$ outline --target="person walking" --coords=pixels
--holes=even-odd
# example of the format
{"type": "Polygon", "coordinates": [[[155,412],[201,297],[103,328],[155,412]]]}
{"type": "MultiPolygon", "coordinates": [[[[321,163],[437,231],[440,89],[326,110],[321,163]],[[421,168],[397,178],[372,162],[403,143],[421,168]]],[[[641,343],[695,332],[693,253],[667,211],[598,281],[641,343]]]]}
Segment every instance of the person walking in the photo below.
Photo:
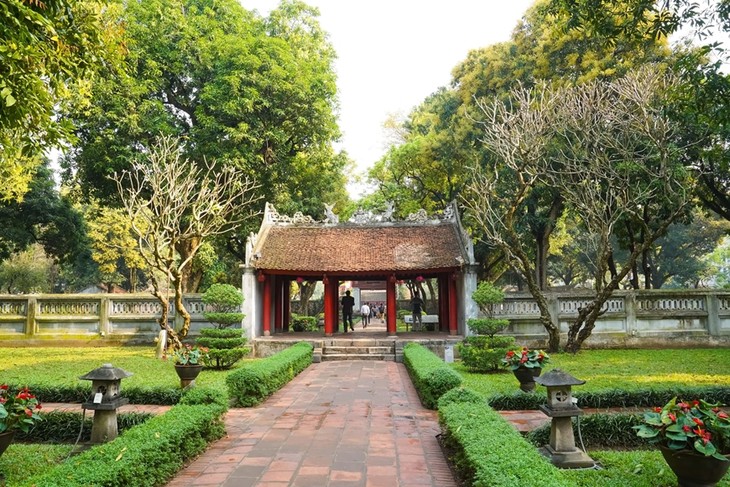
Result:
{"type": "Polygon", "coordinates": [[[371,311],[369,306],[367,303],[363,303],[360,310],[361,315],[362,319],[363,329],[367,327],[369,323],[371,311]]]}
{"type": "Polygon", "coordinates": [[[411,302],[413,323],[413,331],[421,331],[422,327],[422,320],[421,316],[423,301],[418,293],[419,292],[415,292],[412,298],[411,302]],[[419,323],[417,328],[416,323],[419,323]]]}
{"type": "Polygon", "coordinates": [[[348,320],[349,322],[349,326],[352,331],[354,331],[353,321],[352,316],[355,303],[354,297],[351,296],[351,292],[348,290],[342,298],[341,301],[343,317],[344,332],[347,333],[348,320]]]}

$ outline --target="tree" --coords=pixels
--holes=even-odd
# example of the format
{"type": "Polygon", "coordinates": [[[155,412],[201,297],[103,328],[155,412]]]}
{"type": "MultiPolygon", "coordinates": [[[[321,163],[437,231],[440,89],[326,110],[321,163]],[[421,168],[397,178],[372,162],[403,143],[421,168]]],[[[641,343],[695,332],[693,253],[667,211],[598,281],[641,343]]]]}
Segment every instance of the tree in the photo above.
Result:
{"type": "Polygon", "coordinates": [[[88,235],[91,242],[92,257],[99,267],[99,271],[102,281],[108,284],[111,290],[111,284],[122,284],[125,278],[121,273],[123,268],[127,273],[126,279],[129,285],[128,289],[132,292],[137,292],[138,271],[144,267],[145,263],[139,252],[136,240],[132,231],[132,223],[125,218],[124,213],[118,209],[97,207],[89,216],[87,222],[89,228],[88,235]]]}
{"type": "Polygon", "coordinates": [[[504,249],[513,266],[527,283],[541,313],[540,321],[549,333],[549,349],[557,350],[559,337],[544,295],[536,284],[532,265],[519,239],[516,215],[523,211],[525,202],[540,182],[556,189],[565,199],[565,203],[580,220],[591,240],[595,272],[594,277],[595,297],[580,309],[577,317],[569,326],[566,350],[576,352],[590,335],[606,301],[632,269],[636,259],[667,231],[668,226],[683,215],[691,202],[691,180],[682,163],[684,148],[677,144],[680,129],[669,117],[666,108],[677,85],[677,79],[654,68],[641,70],[611,82],[592,81],[579,86],[560,89],[514,90],[511,103],[497,102],[483,106],[489,120],[483,125],[485,142],[511,171],[512,189],[500,188],[500,172],[489,168],[474,168],[469,196],[464,200],[472,219],[482,228],[489,243],[504,249]],[[641,227],[644,234],[642,242],[632,249],[620,268],[612,270],[612,239],[619,224],[626,219],[641,227]]]}
{"type": "Polygon", "coordinates": [[[0,289],[9,294],[20,293],[30,293],[49,292],[51,288],[51,279],[53,263],[52,259],[48,258],[40,244],[34,244],[23,250],[13,254],[7,259],[0,263],[0,289]]]}
{"type": "Polygon", "coordinates": [[[114,63],[116,51],[113,44],[115,29],[101,22],[99,14],[104,3],[90,1],[52,0],[36,1],[4,0],[0,6],[0,202],[19,201],[26,192],[36,170],[43,162],[44,151],[70,136],[73,128],[64,118],[54,116],[56,107],[67,99],[69,87],[76,84],[80,85],[79,94],[83,93],[83,86],[102,63],[114,63]]]}
{"type": "MultiPolygon", "coordinates": [[[[132,168],[141,152],[149,150],[158,134],[185,137],[184,157],[199,162],[212,157],[219,166],[232,166],[259,182],[256,194],[284,212],[319,212],[327,199],[346,201],[343,170],[350,159],[333,151],[330,144],[337,139],[334,51],[316,20],[317,10],[297,1],[285,1],[265,19],[245,10],[236,0],[144,0],[126,3],[114,20],[125,25],[124,42],[129,49],[124,72],[111,71],[93,83],[91,103],[71,109],[65,114],[75,123],[78,141],[63,159],[66,181],[77,180],[83,194],[110,205],[118,204],[116,190],[108,176],[132,168]]],[[[253,228],[242,228],[241,234],[228,234],[226,242],[216,242],[218,248],[225,248],[242,259],[244,248],[244,237],[253,228]]]]}
{"type": "Polygon", "coordinates": [[[168,277],[173,287],[176,312],[183,318],[183,323],[178,333],[168,325],[168,299],[154,273],[149,273],[154,295],[160,302],[163,312],[158,324],[168,332],[169,346],[181,347],[180,337],[186,336],[190,326],[190,316],[183,303],[183,288],[184,272],[206,239],[232,232],[247,219],[255,214],[252,208],[257,198],[254,193],[256,184],[239,170],[229,166],[218,168],[211,162],[196,163],[184,157],[180,140],[172,137],[160,137],[147,155],[147,164],[136,163],[132,170],[114,176],[127,218],[136,237],[139,250],[148,268],[158,270],[168,277]],[[179,251],[185,247],[185,254],[179,251]]]}

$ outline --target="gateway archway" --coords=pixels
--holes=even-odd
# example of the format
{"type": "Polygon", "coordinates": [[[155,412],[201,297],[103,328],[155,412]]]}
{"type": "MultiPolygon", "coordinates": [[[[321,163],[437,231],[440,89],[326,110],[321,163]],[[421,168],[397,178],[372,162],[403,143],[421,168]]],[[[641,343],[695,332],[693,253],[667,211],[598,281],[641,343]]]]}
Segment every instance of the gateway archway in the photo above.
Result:
{"type": "Polygon", "coordinates": [[[470,297],[476,286],[476,269],[471,242],[461,226],[454,203],[442,214],[429,217],[423,209],[402,221],[391,221],[388,215],[357,215],[343,224],[331,213],[325,221],[316,221],[310,217],[297,214],[292,217],[280,215],[268,202],[259,233],[249,237],[244,273],[244,325],[252,337],[272,335],[285,330],[290,318],[289,298],[291,282],[299,280],[321,281],[324,285],[324,334],[331,337],[337,329],[340,301],[339,286],[342,281],[381,281],[385,283],[386,328],[389,336],[396,336],[396,284],[402,281],[418,279],[434,279],[439,295],[438,314],[440,330],[453,335],[465,333],[465,319],[474,315],[476,308],[470,297]]]}

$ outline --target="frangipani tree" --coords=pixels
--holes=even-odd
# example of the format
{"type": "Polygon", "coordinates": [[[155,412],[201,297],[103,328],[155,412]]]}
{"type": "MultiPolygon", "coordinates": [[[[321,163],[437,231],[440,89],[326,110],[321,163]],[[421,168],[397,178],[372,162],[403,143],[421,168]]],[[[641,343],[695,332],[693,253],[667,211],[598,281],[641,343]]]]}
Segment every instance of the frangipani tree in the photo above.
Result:
{"type": "Polygon", "coordinates": [[[184,321],[178,332],[168,325],[168,298],[155,274],[150,272],[153,294],[160,302],[163,311],[158,324],[168,332],[168,345],[180,347],[180,338],[186,336],[190,326],[190,315],[183,304],[183,271],[189,266],[197,251],[206,239],[231,232],[256,213],[251,209],[258,198],[255,194],[256,183],[240,170],[230,166],[219,168],[207,161],[198,164],[182,156],[181,140],[174,137],[159,137],[146,154],[146,162],[134,162],[132,170],[114,176],[126,215],[137,238],[138,247],[147,266],[160,271],[167,276],[174,290],[175,309],[184,321]]]}

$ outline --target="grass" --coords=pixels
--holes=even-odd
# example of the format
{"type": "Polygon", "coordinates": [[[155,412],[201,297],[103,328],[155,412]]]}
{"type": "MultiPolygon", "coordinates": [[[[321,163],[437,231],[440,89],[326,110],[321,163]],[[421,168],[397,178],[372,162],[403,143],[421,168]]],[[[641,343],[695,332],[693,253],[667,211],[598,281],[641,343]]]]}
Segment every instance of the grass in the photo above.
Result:
{"type": "MultiPolygon", "coordinates": [[[[603,466],[604,470],[563,470],[565,477],[574,482],[577,487],[613,487],[617,486],[634,487],[676,487],[677,483],[676,477],[666,463],[659,451],[636,450],[619,452],[611,451],[589,451],[589,455],[603,466]]],[[[717,487],[730,487],[730,477],[726,475],[717,485],[717,487]]]]}
{"type": "Polygon", "coordinates": [[[60,463],[65,460],[73,445],[26,444],[12,443],[0,458],[0,474],[4,475],[5,484],[2,483],[2,477],[0,477],[0,485],[8,485],[6,486],[18,485],[33,475],[40,474],[51,466],[60,463]]]}
{"type": "MultiPolygon", "coordinates": [[[[110,363],[135,375],[122,380],[122,388],[133,386],[141,388],[179,388],[179,380],[176,374],[171,360],[156,360],[153,346],[141,347],[126,347],[72,348],[50,348],[46,347],[16,348],[6,350],[0,363],[0,382],[43,385],[52,384],[79,385],[79,377],[105,363],[110,363]]],[[[199,385],[225,387],[225,377],[231,371],[222,371],[204,370],[195,382],[199,385]]],[[[242,359],[237,365],[242,365],[247,361],[242,359]]]]}
{"type": "MultiPolygon", "coordinates": [[[[576,388],[576,393],[616,389],[631,390],[692,385],[696,386],[726,384],[730,384],[730,349],[681,349],[643,350],[584,350],[574,355],[566,353],[551,354],[551,360],[543,369],[543,373],[553,368],[559,368],[579,379],[586,380],[586,384],[576,388]]],[[[509,370],[491,374],[470,373],[459,361],[452,365],[464,378],[464,386],[488,396],[498,393],[511,394],[518,391],[517,381],[509,370]]]]}

